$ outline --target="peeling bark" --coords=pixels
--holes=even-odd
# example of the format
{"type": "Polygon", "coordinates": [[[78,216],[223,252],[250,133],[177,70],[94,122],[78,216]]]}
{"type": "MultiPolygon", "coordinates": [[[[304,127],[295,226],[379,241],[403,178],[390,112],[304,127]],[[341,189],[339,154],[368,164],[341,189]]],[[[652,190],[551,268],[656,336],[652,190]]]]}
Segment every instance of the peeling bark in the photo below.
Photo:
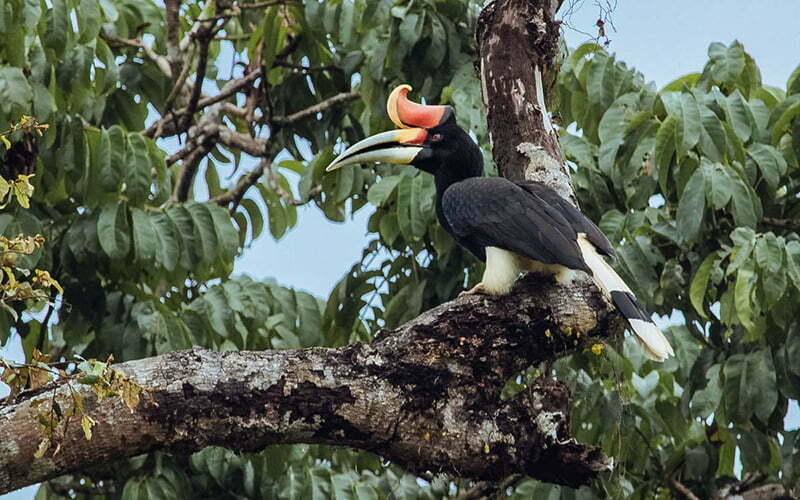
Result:
{"type": "MultiPolygon", "coordinates": [[[[0,493],[105,462],[157,450],[189,453],[214,444],[245,453],[282,443],[316,443],[351,446],[374,452],[411,471],[449,472],[462,477],[495,481],[516,473],[571,486],[584,485],[612,463],[598,449],[577,444],[569,438],[569,390],[560,382],[543,379],[519,398],[504,402],[499,395],[506,381],[527,366],[584,347],[589,337],[604,337],[619,328],[618,317],[606,313],[597,290],[577,283],[569,291],[584,298],[581,309],[566,300],[562,288],[541,275],[522,280],[510,297],[468,296],[436,307],[394,331],[382,331],[371,344],[356,343],[337,349],[314,348],[301,350],[217,353],[199,348],[121,364],[116,367],[146,389],[138,408],[130,412],[117,397],[97,402],[89,386],[79,386],[87,412],[96,422],[91,441],[86,441],[78,424],[71,425],[57,455],[32,458],[40,438],[34,401],[51,398],[51,391],[23,394],[0,410],[0,493]]],[[[67,386],[56,388],[63,409],[72,405],[67,386]]]]}
{"type": "Polygon", "coordinates": [[[544,183],[575,203],[568,168],[563,158],[558,141],[558,136],[551,122],[545,100],[557,72],[552,63],[558,51],[559,23],[553,19],[560,2],[553,0],[497,0],[483,9],[478,20],[477,34],[480,56],[480,74],[488,124],[491,134],[494,160],[501,175],[513,181],[532,180],[544,183]]]}

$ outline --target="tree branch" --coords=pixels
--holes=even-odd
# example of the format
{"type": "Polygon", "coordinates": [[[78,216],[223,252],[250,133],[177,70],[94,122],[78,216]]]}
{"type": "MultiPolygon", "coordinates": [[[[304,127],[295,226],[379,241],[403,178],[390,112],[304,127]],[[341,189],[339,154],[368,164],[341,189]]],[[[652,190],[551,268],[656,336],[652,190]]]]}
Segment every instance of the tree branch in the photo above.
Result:
{"type": "Polygon", "coordinates": [[[271,167],[272,158],[268,157],[263,157],[256,168],[240,177],[237,182],[235,187],[216,197],[213,201],[222,206],[226,206],[230,205],[229,211],[233,214],[247,190],[258,182],[266,169],[271,167]]]}
{"type": "Polygon", "coordinates": [[[189,101],[185,111],[182,115],[183,119],[180,129],[185,130],[191,122],[192,116],[198,108],[198,104],[201,94],[206,72],[209,53],[209,45],[213,39],[212,28],[207,26],[206,28],[201,28],[196,37],[199,48],[198,62],[195,74],[195,79],[189,101]]]}
{"type": "MultiPolygon", "coordinates": [[[[546,481],[575,486],[586,484],[599,472],[611,468],[611,461],[595,448],[579,445],[569,438],[569,395],[563,383],[543,379],[516,400],[504,401],[499,396],[505,382],[527,366],[584,347],[588,338],[620,331],[618,316],[607,314],[599,291],[581,284],[557,285],[550,278],[532,275],[521,281],[509,297],[464,297],[439,306],[395,330],[381,332],[372,344],[355,343],[341,348],[218,353],[197,348],[122,364],[116,367],[146,389],[139,406],[130,412],[117,397],[98,402],[89,387],[78,384],[87,414],[96,421],[91,441],[86,441],[79,426],[70,426],[57,456],[33,457],[39,438],[36,402],[42,395],[20,394],[12,404],[0,407],[0,457],[0,493],[112,460],[158,450],[187,454],[213,444],[251,453],[277,443],[314,443],[345,445],[372,451],[411,471],[447,472],[478,480],[499,481],[516,472],[546,481]],[[581,308],[566,297],[581,296],[581,308]]],[[[63,384],[55,390],[63,408],[70,407],[69,389],[63,384]]]]}
{"type": "MultiPolygon", "coordinates": [[[[222,127],[217,123],[219,112],[219,107],[214,107],[203,115],[199,123],[190,130],[189,139],[187,147],[175,154],[183,158],[180,174],[174,187],[171,199],[174,202],[183,202],[187,200],[191,191],[192,185],[201,161],[213,148],[220,139],[220,132],[228,128],[222,127]]],[[[168,160],[173,159],[172,155],[168,160]]]]}
{"type": "Polygon", "coordinates": [[[684,496],[688,500],[700,500],[689,488],[684,485],[673,476],[675,475],[668,475],[666,479],[669,488],[678,493],[684,496]]]}
{"type": "Polygon", "coordinates": [[[359,94],[352,92],[341,93],[326,99],[321,102],[287,116],[278,116],[272,118],[272,123],[278,125],[286,125],[317,114],[325,111],[336,105],[358,98],[359,94]]]}
{"type": "MultiPolygon", "coordinates": [[[[232,80],[225,84],[218,94],[200,99],[197,104],[195,111],[201,110],[228,98],[240,91],[261,76],[261,69],[258,68],[241,78],[232,80]]],[[[184,115],[188,110],[187,106],[163,117],[152,124],[141,134],[147,137],[153,138],[160,127],[166,130],[169,123],[173,122],[176,118],[184,115]]],[[[170,135],[174,135],[177,131],[173,131],[170,135]]]]}
{"type": "Polygon", "coordinates": [[[172,88],[176,86],[178,77],[182,72],[182,67],[183,63],[179,46],[180,42],[181,23],[180,22],[180,0],[165,0],[165,13],[167,41],[167,58],[171,71],[171,75],[174,75],[172,88]]]}
{"type": "Polygon", "coordinates": [[[762,219],[762,223],[772,226],[790,230],[796,232],[800,232],[800,220],[794,219],[785,219],[769,217],[765,217],[762,219]]]}
{"type": "Polygon", "coordinates": [[[168,77],[171,77],[172,73],[168,59],[156,53],[152,48],[147,45],[140,39],[125,39],[114,36],[107,33],[102,29],[100,32],[100,37],[102,38],[110,45],[118,47],[123,47],[125,46],[142,50],[149,59],[153,61],[162,73],[168,77]]]}

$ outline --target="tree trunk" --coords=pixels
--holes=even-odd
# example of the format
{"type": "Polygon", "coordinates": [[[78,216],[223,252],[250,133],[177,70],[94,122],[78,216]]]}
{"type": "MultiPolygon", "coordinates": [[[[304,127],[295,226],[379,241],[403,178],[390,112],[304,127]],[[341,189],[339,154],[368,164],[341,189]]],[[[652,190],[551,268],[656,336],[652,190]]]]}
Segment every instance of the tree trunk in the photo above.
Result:
{"type": "Polygon", "coordinates": [[[561,152],[557,134],[551,122],[546,103],[558,70],[553,64],[558,51],[559,23],[553,19],[560,2],[556,0],[496,0],[482,10],[476,31],[479,47],[482,91],[493,150],[493,158],[501,175],[513,181],[529,180],[544,183],[575,204],[568,168],[561,152]]]}
{"type": "MultiPolygon", "coordinates": [[[[139,406],[130,412],[117,397],[97,402],[88,386],[75,387],[84,395],[86,412],[97,422],[88,442],[76,422],[68,429],[57,454],[33,458],[39,439],[36,402],[56,396],[64,409],[70,405],[70,389],[62,383],[18,397],[0,410],[0,493],[105,462],[157,450],[187,453],[215,444],[239,451],[256,451],[278,443],[320,443],[351,446],[375,452],[412,471],[447,472],[474,479],[496,481],[514,473],[575,487],[589,483],[599,471],[609,469],[612,462],[597,449],[578,444],[569,438],[570,396],[563,383],[544,379],[515,399],[505,402],[499,397],[506,382],[528,366],[586,347],[590,337],[605,338],[621,331],[623,323],[593,286],[584,280],[561,286],[545,276],[531,275],[521,281],[509,297],[468,296],[441,305],[393,331],[382,331],[370,345],[357,343],[338,349],[218,353],[197,349],[121,364],[118,368],[147,390],[139,406]]],[[[551,62],[556,50],[558,27],[553,18],[558,1],[498,0],[484,9],[479,20],[480,70],[494,152],[499,171],[508,178],[542,181],[574,201],[568,173],[545,104],[546,82],[552,80],[551,62]]]]}

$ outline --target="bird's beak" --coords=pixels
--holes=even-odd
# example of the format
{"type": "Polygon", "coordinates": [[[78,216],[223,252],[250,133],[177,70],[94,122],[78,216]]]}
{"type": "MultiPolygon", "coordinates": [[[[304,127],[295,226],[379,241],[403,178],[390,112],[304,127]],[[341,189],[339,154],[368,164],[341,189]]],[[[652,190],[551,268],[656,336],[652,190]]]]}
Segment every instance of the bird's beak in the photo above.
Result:
{"type": "Polygon", "coordinates": [[[325,170],[329,172],[344,166],[353,164],[375,162],[382,162],[398,164],[410,164],[422,153],[428,149],[423,145],[429,132],[423,128],[405,128],[400,130],[394,130],[380,133],[364,139],[349,147],[332,162],[325,170]]]}

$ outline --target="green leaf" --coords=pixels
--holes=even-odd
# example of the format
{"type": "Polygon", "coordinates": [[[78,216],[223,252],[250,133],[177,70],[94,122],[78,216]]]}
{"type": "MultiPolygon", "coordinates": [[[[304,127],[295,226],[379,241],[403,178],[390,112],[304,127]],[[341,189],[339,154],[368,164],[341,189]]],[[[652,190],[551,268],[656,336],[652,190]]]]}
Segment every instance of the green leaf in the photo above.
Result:
{"type": "Polygon", "coordinates": [[[341,4],[341,10],[339,18],[339,38],[342,45],[349,46],[354,33],[355,6],[355,2],[343,1],[341,4]]]}
{"type": "Polygon", "coordinates": [[[138,477],[134,477],[126,482],[122,492],[121,499],[124,500],[140,500],[140,498],[148,499],[146,494],[142,494],[143,489],[141,487],[142,483],[142,479],[138,477]]]}
{"type": "Polygon", "coordinates": [[[720,43],[713,43],[709,46],[708,53],[710,60],[710,67],[712,76],[715,81],[726,83],[734,83],[743,71],[745,66],[745,55],[742,46],[736,40],[728,47],[720,43]]]}
{"type": "Polygon", "coordinates": [[[671,161],[675,151],[675,144],[674,137],[677,124],[677,118],[673,115],[669,115],[660,126],[656,134],[655,153],[655,160],[658,170],[658,179],[661,190],[664,194],[668,193],[667,186],[667,182],[671,167],[671,161]]]}
{"type": "Polygon", "coordinates": [[[288,224],[285,210],[277,194],[272,190],[259,183],[258,188],[267,207],[268,211],[268,217],[270,232],[276,240],[281,238],[285,233],[288,228],[288,224]]]}
{"type": "Polygon", "coordinates": [[[678,229],[682,241],[687,242],[696,238],[698,234],[703,221],[705,210],[705,180],[702,169],[698,167],[692,175],[687,183],[679,200],[679,204],[676,219],[678,229]]]}
{"type": "Polygon", "coordinates": [[[712,268],[716,266],[718,259],[717,253],[712,253],[707,256],[699,267],[692,280],[690,287],[690,300],[695,309],[703,319],[708,319],[704,306],[705,295],[709,279],[711,275],[712,268]]]}
{"type": "Polygon", "coordinates": [[[108,191],[116,192],[121,184],[125,169],[125,160],[126,142],[124,132],[120,127],[116,125],[107,130],[102,128],[99,151],[98,155],[99,175],[100,182],[103,188],[108,191]]]}
{"type": "Polygon", "coordinates": [[[729,174],[727,169],[723,164],[717,163],[709,163],[704,157],[701,161],[704,172],[706,196],[708,203],[715,209],[722,209],[727,205],[731,198],[734,181],[729,174]]]}
{"type": "Polygon", "coordinates": [[[53,50],[58,58],[62,56],[67,45],[68,37],[68,32],[71,33],[67,0],[52,0],[52,7],[47,9],[46,14],[46,28],[44,31],[43,41],[46,48],[53,50]]]}
{"type": "Polygon", "coordinates": [[[722,392],[720,372],[722,365],[716,364],[711,367],[706,374],[707,382],[706,387],[694,393],[691,402],[693,414],[703,419],[707,418],[716,411],[722,397],[722,392]]]}
{"type": "Polygon", "coordinates": [[[736,444],[733,440],[729,439],[724,441],[720,448],[719,455],[718,466],[716,472],[716,476],[721,476],[734,477],[734,469],[736,450],[736,444]]]}
{"type": "Polygon", "coordinates": [[[767,422],[775,407],[778,401],[778,396],[776,380],[776,372],[770,351],[766,349],[758,350],[747,355],[754,375],[751,380],[747,382],[754,389],[756,402],[754,412],[757,417],[763,422],[767,422]]]}
{"type": "Polygon", "coordinates": [[[593,145],[583,137],[577,137],[570,134],[560,136],[559,141],[566,157],[575,162],[580,168],[592,168],[595,163],[593,149],[593,145]]]}
{"type": "Polygon", "coordinates": [[[604,52],[604,48],[600,44],[594,43],[584,43],[575,49],[569,56],[571,64],[571,67],[576,68],[580,60],[586,56],[595,52],[604,52]]]}
{"type": "Polygon", "coordinates": [[[758,143],[753,143],[747,150],[747,154],[755,161],[770,189],[773,191],[778,187],[781,176],[787,171],[787,164],[782,154],[775,148],[769,145],[758,143]]]}
{"type": "Polygon", "coordinates": [[[156,213],[151,216],[158,242],[156,258],[156,264],[169,272],[175,271],[181,255],[180,234],[173,221],[165,213],[156,213]]]}
{"type": "Polygon", "coordinates": [[[286,29],[283,25],[283,16],[279,15],[280,6],[270,6],[267,10],[264,22],[264,36],[263,63],[266,68],[271,68],[279,51],[284,45],[284,41],[286,34],[286,29]]]}
{"type": "Polygon", "coordinates": [[[754,120],[750,108],[741,93],[737,88],[724,102],[725,110],[728,120],[736,134],[743,142],[747,142],[750,137],[751,137],[754,125],[754,120]]]}
{"type": "Polygon", "coordinates": [[[125,164],[126,174],[124,178],[125,188],[125,192],[131,202],[136,203],[142,203],[150,195],[151,177],[151,166],[148,149],[145,139],[138,133],[130,133],[128,136],[128,145],[125,164]]]}
{"type": "Polygon", "coordinates": [[[20,114],[28,111],[30,106],[33,94],[32,89],[20,68],[10,67],[0,67],[0,109],[6,114],[20,114]]]}
{"type": "Polygon", "coordinates": [[[397,221],[400,229],[400,233],[410,242],[413,238],[413,231],[411,225],[411,214],[410,216],[413,177],[407,174],[402,176],[397,188],[397,221]]]}
{"type": "Polygon", "coordinates": [[[178,231],[181,251],[179,263],[181,268],[189,270],[194,269],[203,259],[203,248],[200,242],[195,235],[194,226],[191,216],[184,205],[175,205],[168,208],[165,213],[177,230],[178,231]]]}
{"type": "Polygon", "coordinates": [[[743,467],[745,472],[765,471],[769,471],[772,454],[770,440],[763,433],[756,429],[752,429],[741,434],[738,439],[738,443],[741,453],[743,467]]]}
{"type": "Polygon", "coordinates": [[[151,218],[146,215],[144,211],[135,207],[131,209],[132,229],[134,248],[134,254],[137,262],[141,265],[148,267],[152,266],[159,246],[159,242],[156,235],[156,229],[151,218]]]}
{"type": "Polygon", "coordinates": [[[217,168],[214,162],[209,158],[206,163],[204,178],[206,182],[208,194],[210,199],[222,194],[224,190],[221,186],[217,168]]]}
{"type": "Polygon", "coordinates": [[[755,245],[756,239],[756,234],[751,228],[739,227],[734,230],[731,234],[731,239],[735,246],[731,254],[730,263],[726,271],[726,275],[731,275],[748,260],[755,245]]]}
{"type": "Polygon", "coordinates": [[[395,175],[382,178],[381,180],[370,187],[367,193],[367,198],[370,203],[376,206],[382,206],[389,198],[402,178],[400,175],[395,175]]]}
{"type": "Polygon", "coordinates": [[[734,299],[738,318],[745,329],[752,332],[756,327],[753,317],[755,313],[753,310],[751,296],[755,279],[753,270],[748,267],[743,267],[738,270],[735,286],[734,299]]]}
{"type": "Polygon", "coordinates": [[[399,30],[400,39],[406,47],[411,47],[419,40],[422,33],[424,19],[424,15],[422,16],[416,13],[408,13],[403,19],[400,25],[399,30]]]}
{"type": "Polygon", "coordinates": [[[447,36],[445,28],[442,22],[437,15],[432,14],[427,17],[430,21],[429,25],[431,29],[430,44],[425,53],[424,61],[427,66],[432,67],[439,67],[442,63],[447,52],[447,36]]]}
{"type": "Polygon", "coordinates": [[[699,142],[702,126],[699,106],[694,96],[689,93],[682,93],[680,99],[680,118],[676,123],[675,135],[676,151],[678,158],[681,158],[699,142]]]}
{"type": "Polygon", "coordinates": [[[787,90],[786,94],[789,95],[796,94],[800,93],[800,65],[798,65],[789,77],[787,81],[786,90],[787,90]]]}
{"type": "Polygon", "coordinates": [[[79,43],[86,43],[96,38],[99,34],[102,21],[99,5],[97,0],[81,0],[76,12],[78,17],[79,37],[79,43]]]}
{"type": "Polygon", "coordinates": [[[773,144],[777,144],[779,142],[780,138],[787,130],[789,125],[792,121],[800,112],[800,95],[795,94],[776,107],[772,115],[778,117],[772,126],[772,140],[773,144]]]}
{"type": "Polygon", "coordinates": [[[788,272],[790,278],[796,289],[800,292],[800,242],[794,241],[790,241],[786,243],[784,250],[785,250],[788,272]]]}
{"type": "Polygon", "coordinates": [[[425,287],[425,281],[416,283],[408,284],[401,289],[398,293],[393,296],[386,306],[384,314],[385,326],[388,328],[393,328],[412,318],[416,317],[421,310],[423,291],[425,287]]]}
{"type": "Polygon", "coordinates": [[[262,233],[264,225],[264,220],[260,209],[257,204],[253,200],[246,198],[241,201],[240,206],[246,211],[251,222],[252,234],[253,239],[257,238],[262,233]]]}
{"type": "Polygon", "coordinates": [[[125,259],[129,253],[131,238],[126,206],[124,203],[111,202],[105,205],[102,209],[98,218],[97,226],[97,230],[100,246],[109,258],[116,261],[125,259]]]}
{"type": "Polygon", "coordinates": [[[755,228],[759,219],[761,218],[761,205],[760,200],[738,170],[732,169],[733,178],[732,204],[731,208],[734,221],[737,226],[741,226],[755,228]]]}
{"type": "Polygon", "coordinates": [[[428,217],[431,213],[431,207],[427,206],[426,202],[432,199],[434,196],[426,196],[433,193],[426,192],[425,188],[426,182],[430,178],[422,174],[418,174],[412,179],[409,206],[410,226],[412,234],[415,238],[422,238],[426,231],[428,223],[428,217]]]}
{"type": "Polygon", "coordinates": [[[771,273],[777,273],[783,266],[783,250],[782,245],[774,233],[768,232],[758,239],[755,248],[755,255],[758,266],[762,269],[771,273]]]}
{"type": "Polygon", "coordinates": [[[717,162],[722,162],[727,153],[727,143],[725,131],[723,126],[716,114],[705,106],[701,106],[702,127],[699,144],[702,151],[710,160],[717,162]]]}
{"type": "Polygon", "coordinates": [[[645,250],[649,244],[645,239],[641,238],[632,238],[617,250],[621,262],[634,279],[632,286],[638,297],[651,297],[658,286],[658,277],[650,260],[645,250]]]}

